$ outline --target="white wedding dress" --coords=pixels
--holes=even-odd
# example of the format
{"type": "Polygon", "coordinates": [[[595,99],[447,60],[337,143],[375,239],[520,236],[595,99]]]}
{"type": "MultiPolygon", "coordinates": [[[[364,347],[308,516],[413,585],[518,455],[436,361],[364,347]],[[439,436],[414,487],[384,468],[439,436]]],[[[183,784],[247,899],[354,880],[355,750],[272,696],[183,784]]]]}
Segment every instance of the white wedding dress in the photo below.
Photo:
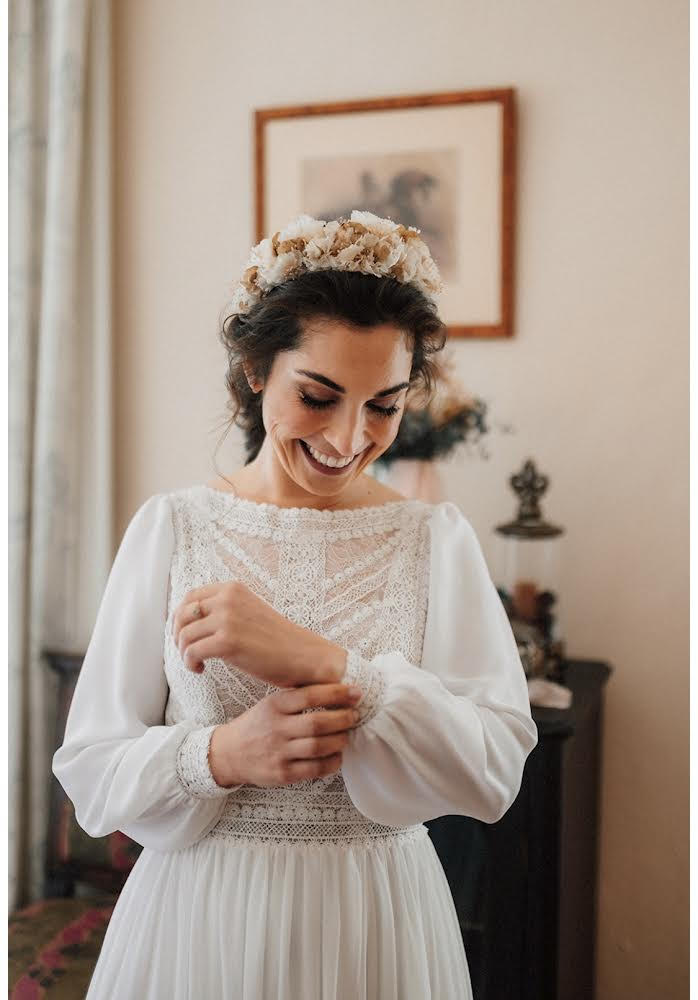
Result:
{"type": "Polygon", "coordinates": [[[326,511],[258,504],[204,485],[153,495],[139,508],[127,528],[111,571],[69,712],[63,744],[53,756],[53,771],[74,804],[78,824],[94,838],[120,830],[144,846],[115,905],[87,996],[91,1000],[466,1000],[473,995],[455,907],[444,872],[423,821],[457,813],[495,823],[518,794],[525,759],[537,742],[524,673],[509,622],[471,525],[454,504],[401,500],[362,509],[326,511]],[[189,590],[233,577],[242,581],[288,618],[340,644],[348,651],[346,683],[355,682],[364,692],[340,771],[324,778],[275,787],[216,785],[206,759],[214,727],[244,712],[275,688],[217,659],[208,659],[202,675],[187,670],[172,637],[172,616],[189,590]]]}

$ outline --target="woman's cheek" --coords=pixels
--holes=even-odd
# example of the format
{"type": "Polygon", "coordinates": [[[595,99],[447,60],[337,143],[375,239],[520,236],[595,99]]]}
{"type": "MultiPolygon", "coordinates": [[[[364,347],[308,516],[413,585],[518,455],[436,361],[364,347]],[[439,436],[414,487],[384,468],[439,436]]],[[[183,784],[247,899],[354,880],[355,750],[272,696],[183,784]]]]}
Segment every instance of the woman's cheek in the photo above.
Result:
{"type": "Polygon", "coordinates": [[[286,436],[290,438],[300,438],[308,436],[315,431],[318,427],[323,426],[326,421],[326,414],[321,411],[313,411],[299,402],[294,411],[291,419],[287,422],[285,430],[286,436]]]}
{"type": "Polygon", "coordinates": [[[271,416],[265,429],[272,439],[282,443],[309,436],[314,430],[318,420],[313,415],[307,416],[302,414],[290,420],[283,421],[271,416]]]}

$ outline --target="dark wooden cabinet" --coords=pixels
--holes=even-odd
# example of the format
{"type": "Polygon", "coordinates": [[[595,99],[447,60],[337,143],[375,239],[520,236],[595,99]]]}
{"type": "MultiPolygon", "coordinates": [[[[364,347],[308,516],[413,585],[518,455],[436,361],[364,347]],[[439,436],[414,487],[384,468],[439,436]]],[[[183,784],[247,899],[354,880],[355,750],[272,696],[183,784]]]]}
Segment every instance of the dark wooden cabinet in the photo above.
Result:
{"type": "Polygon", "coordinates": [[[594,992],[600,778],[603,690],[612,668],[600,661],[567,660],[563,665],[562,682],[574,692],[569,710],[533,708],[532,713],[538,727],[539,741],[527,760],[518,797],[503,818],[493,825],[467,817],[446,816],[425,823],[449,880],[464,939],[475,1000],[593,1000],[594,992]]]}

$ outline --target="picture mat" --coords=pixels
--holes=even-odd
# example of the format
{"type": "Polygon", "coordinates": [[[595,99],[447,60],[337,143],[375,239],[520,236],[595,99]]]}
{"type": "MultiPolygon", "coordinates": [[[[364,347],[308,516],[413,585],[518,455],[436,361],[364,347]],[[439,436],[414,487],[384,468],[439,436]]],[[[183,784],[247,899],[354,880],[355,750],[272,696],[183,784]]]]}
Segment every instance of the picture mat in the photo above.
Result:
{"type": "Polygon", "coordinates": [[[456,218],[455,280],[445,281],[445,291],[439,299],[440,314],[447,324],[497,324],[500,320],[501,256],[501,222],[502,108],[497,101],[441,107],[413,108],[371,112],[356,112],[271,120],[266,123],[265,229],[268,236],[303,212],[313,213],[302,203],[302,180],[305,161],[333,157],[371,157],[402,153],[456,151],[459,170],[453,209],[456,218]]]}

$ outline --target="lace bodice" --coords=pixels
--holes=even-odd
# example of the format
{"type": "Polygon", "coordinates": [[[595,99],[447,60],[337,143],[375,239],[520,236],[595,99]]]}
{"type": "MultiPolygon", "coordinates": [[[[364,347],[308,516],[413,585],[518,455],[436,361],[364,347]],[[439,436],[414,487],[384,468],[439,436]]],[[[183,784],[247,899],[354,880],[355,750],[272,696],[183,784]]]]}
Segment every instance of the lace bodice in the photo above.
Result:
{"type": "Polygon", "coordinates": [[[217,659],[208,659],[203,674],[194,674],[184,665],[172,635],[172,616],[188,591],[215,581],[238,579],[291,620],[344,646],[349,652],[345,683],[355,683],[365,692],[359,705],[360,725],[366,723],[380,707],[382,693],[381,672],[362,672],[362,664],[384,651],[397,650],[413,665],[421,662],[429,579],[429,505],[408,499],[356,510],[324,511],[253,503],[204,485],[169,493],[175,537],[168,592],[165,634],[165,669],[169,690],[165,720],[168,726],[189,718],[199,724],[181,743],[177,757],[178,775],[193,796],[228,795],[221,817],[207,836],[242,838],[278,842],[364,842],[398,832],[416,834],[420,826],[393,827],[374,822],[357,810],[347,793],[341,771],[325,777],[278,787],[239,786],[233,790],[217,787],[207,766],[208,746],[214,727],[244,712],[276,688],[217,659]]]}

